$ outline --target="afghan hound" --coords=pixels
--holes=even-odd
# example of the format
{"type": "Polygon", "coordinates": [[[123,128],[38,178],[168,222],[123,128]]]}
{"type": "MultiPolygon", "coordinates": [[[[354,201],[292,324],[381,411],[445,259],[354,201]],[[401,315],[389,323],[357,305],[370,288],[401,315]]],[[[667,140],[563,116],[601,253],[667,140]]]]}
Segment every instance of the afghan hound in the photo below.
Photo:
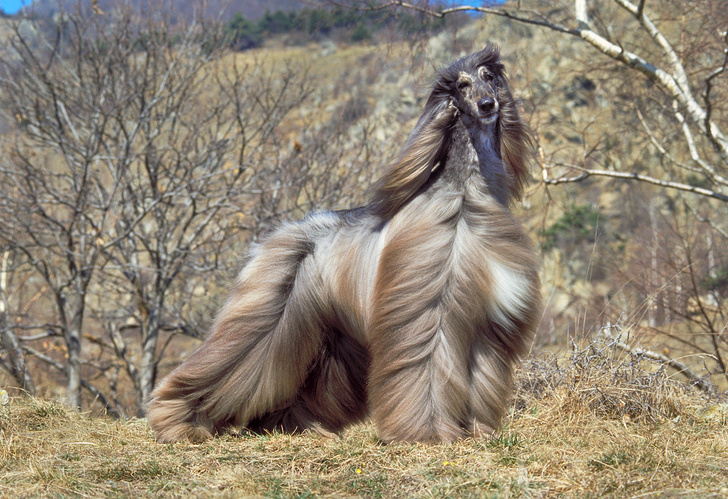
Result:
{"type": "Polygon", "coordinates": [[[310,429],[334,433],[370,414],[383,441],[445,442],[471,435],[485,435],[497,430],[511,394],[514,363],[526,352],[540,316],[540,290],[537,259],[526,233],[509,211],[509,202],[520,197],[527,174],[531,140],[512,96],[497,47],[490,45],[438,72],[424,112],[397,158],[374,187],[370,204],[349,211],[312,213],[299,222],[284,224],[255,247],[203,344],[156,388],[147,407],[148,420],[160,442],[201,441],[232,427],[293,432],[310,429]]]}

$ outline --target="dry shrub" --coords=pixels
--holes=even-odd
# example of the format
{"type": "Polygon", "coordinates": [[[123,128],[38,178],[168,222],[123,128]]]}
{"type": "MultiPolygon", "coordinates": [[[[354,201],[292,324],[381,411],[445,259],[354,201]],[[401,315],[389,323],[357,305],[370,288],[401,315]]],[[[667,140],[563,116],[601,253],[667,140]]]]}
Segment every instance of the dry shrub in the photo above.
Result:
{"type": "Polygon", "coordinates": [[[614,419],[645,423],[656,423],[671,419],[694,416],[696,408],[705,406],[710,400],[716,401],[718,394],[709,395],[674,378],[667,365],[639,355],[627,354],[620,349],[618,339],[607,338],[592,340],[582,349],[573,342],[571,352],[563,358],[550,354],[532,357],[526,360],[518,374],[516,397],[514,405],[514,417],[518,417],[535,407],[547,405],[553,409],[558,409],[560,418],[567,412],[571,417],[587,414],[602,419],[614,419]]]}

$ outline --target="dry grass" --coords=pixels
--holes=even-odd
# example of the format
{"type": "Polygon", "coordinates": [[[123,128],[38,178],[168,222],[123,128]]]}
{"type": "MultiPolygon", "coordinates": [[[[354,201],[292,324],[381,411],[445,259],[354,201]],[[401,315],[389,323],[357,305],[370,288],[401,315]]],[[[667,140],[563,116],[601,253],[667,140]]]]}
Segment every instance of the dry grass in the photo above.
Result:
{"type": "Polygon", "coordinates": [[[618,360],[611,346],[593,344],[563,360],[530,359],[523,367],[513,411],[502,434],[488,440],[466,440],[447,445],[380,444],[371,425],[358,425],[345,432],[341,439],[327,439],[313,435],[229,435],[201,445],[158,445],[144,420],[114,420],[66,410],[54,403],[37,399],[11,399],[10,404],[0,407],[0,496],[161,496],[238,497],[248,495],[287,497],[403,497],[626,496],[637,497],[662,496],[728,496],[728,431],[726,406],[671,380],[662,368],[647,373],[635,359],[618,360]]]}

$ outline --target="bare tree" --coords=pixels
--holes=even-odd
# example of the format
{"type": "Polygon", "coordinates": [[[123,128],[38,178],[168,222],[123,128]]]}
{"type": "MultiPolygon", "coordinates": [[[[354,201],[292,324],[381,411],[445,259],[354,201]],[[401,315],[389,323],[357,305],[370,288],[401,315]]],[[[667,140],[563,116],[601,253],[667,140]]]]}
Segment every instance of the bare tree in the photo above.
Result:
{"type": "MultiPolygon", "coordinates": [[[[139,154],[129,171],[130,177],[120,194],[120,210],[114,231],[127,235],[106,249],[110,264],[105,270],[105,275],[120,272],[127,284],[123,287],[128,297],[127,321],[108,321],[113,347],[135,386],[140,407],[153,388],[158,364],[165,351],[157,347],[162,332],[201,335],[200,327],[190,321],[194,315],[189,302],[195,294],[207,294],[214,286],[206,284],[213,272],[239,262],[237,258],[225,261],[256,229],[259,223],[257,184],[274,166],[269,157],[277,142],[275,133],[281,120],[306,97],[309,91],[301,72],[291,68],[275,72],[278,78],[271,78],[269,71],[237,67],[233,62],[232,67],[216,65],[176,74],[159,74],[133,80],[149,82],[137,87],[139,106],[128,106],[120,123],[137,124],[140,129],[134,149],[139,154]],[[162,109],[152,113],[152,119],[137,111],[143,98],[152,103],[160,77],[170,82],[185,81],[184,88],[168,97],[162,109]],[[120,323],[127,329],[138,329],[141,349],[137,362],[119,331],[120,323]]],[[[147,59],[163,56],[165,42],[146,48],[147,59]]],[[[157,64],[169,68],[173,65],[157,64]]]]}
{"type": "Polygon", "coordinates": [[[700,381],[704,386],[722,386],[728,374],[728,255],[715,246],[715,232],[707,221],[697,221],[685,203],[671,217],[656,216],[652,223],[657,226],[651,235],[642,238],[637,235],[631,244],[635,247],[634,256],[628,263],[621,278],[629,281],[636,292],[638,306],[633,308],[628,314],[616,304],[608,308],[604,315],[629,328],[648,334],[651,343],[670,354],[679,356],[685,351],[701,360],[693,363],[710,376],[700,381]],[[648,276],[643,277],[647,268],[648,276]]]}
{"type": "Polygon", "coordinates": [[[21,389],[31,394],[35,394],[35,386],[27,364],[27,356],[14,329],[10,324],[9,316],[14,315],[11,311],[11,297],[9,291],[15,287],[9,283],[13,278],[15,273],[12,267],[12,258],[9,250],[5,250],[0,258],[0,366],[11,375],[21,389]]]}
{"type": "Polygon", "coordinates": [[[65,26],[59,26],[54,43],[39,35],[37,30],[21,29],[21,24],[16,22],[14,36],[3,54],[3,76],[1,81],[7,113],[17,120],[21,131],[0,170],[0,179],[4,192],[0,206],[2,212],[0,234],[4,246],[23,256],[25,264],[33,268],[48,286],[54,310],[47,323],[36,326],[48,336],[61,335],[64,339],[67,357],[64,363],[50,362],[62,369],[67,379],[67,403],[80,407],[82,383],[82,332],[86,308],[86,298],[96,269],[104,264],[102,241],[112,221],[118,186],[107,182],[118,173],[104,168],[109,165],[99,159],[104,152],[105,126],[109,122],[108,109],[115,104],[109,101],[110,91],[103,87],[88,87],[82,59],[73,62],[63,58],[65,26]]]}
{"type": "Polygon", "coordinates": [[[17,120],[19,128],[10,158],[0,169],[3,187],[1,234],[4,246],[24,256],[24,262],[41,276],[52,296],[54,313],[34,327],[41,332],[32,337],[63,335],[68,360],[47,358],[48,363],[63,370],[68,379],[68,402],[77,407],[81,402],[82,335],[103,345],[100,335],[85,322],[92,295],[96,318],[109,316],[98,309],[117,312],[130,303],[140,336],[141,355],[132,359],[116,324],[110,345],[123,362],[142,400],[151,390],[160,354],[156,347],[161,329],[184,330],[184,324],[166,322],[163,312],[169,291],[181,279],[216,267],[223,246],[246,225],[230,223],[225,215],[247,209],[254,199],[242,196],[258,168],[268,167],[261,160],[268,140],[283,117],[305,97],[308,91],[292,68],[275,87],[262,88],[260,75],[236,71],[233,79],[220,76],[226,70],[216,65],[223,54],[219,27],[194,24],[174,27],[164,19],[138,19],[130,11],[118,11],[103,17],[78,10],[61,17],[53,35],[48,38],[18,22],[3,62],[3,85],[7,114],[17,120]],[[264,92],[276,100],[265,101],[264,92]]]}
{"type": "Polygon", "coordinates": [[[317,112],[296,116],[294,125],[286,121],[292,110],[299,108],[313,90],[304,66],[290,62],[275,63],[228,51],[219,24],[174,24],[164,18],[139,18],[130,11],[118,10],[100,15],[77,10],[60,16],[51,37],[40,36],[40,28],[28,31],[26,21],[18,23],[2,64],[5,114],[17,124],[10,159],[0,163],[1,214],[0,242],[17,255],[16,266],[34,277],[23,285],[41,287],[52,302],[52,312],[27,314],[4,330],[15,335],[20,353],[28,354],[67,375],[69,399],[73,405],[81,404],[80,387],[85,387],[109,409],[123,414],[132,404],[119,398],[127,377],[131,382],[138,411],[153,388],[159,367],[172,340],[181,334],[199,338],[210,320],[210,312],[244,257],[246,243],[284,217],[297,217],[313,209],[350,206],[350,187],[367,181],[371,158],[367,125],[360,126],[356,137],[339,118],[324,126],[317,112]],[[51,354],[35,347],[40,340],[63,337],[63,355],[51,354]]]}

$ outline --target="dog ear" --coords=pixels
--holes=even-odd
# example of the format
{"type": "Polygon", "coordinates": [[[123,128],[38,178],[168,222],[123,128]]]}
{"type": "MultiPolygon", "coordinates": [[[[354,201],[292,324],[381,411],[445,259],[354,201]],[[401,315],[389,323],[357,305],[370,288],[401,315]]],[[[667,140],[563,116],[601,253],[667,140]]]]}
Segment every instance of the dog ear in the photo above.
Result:
{"type": "Polygon", "coordinates": [[[386,172],[376,185],[374,190],[373,203],[377,214],[386,219],[393,215],[417,193],[440,161],[447,148],[446,144],[450,136],[450,127],[458,111],[450,96],[444,96],[428,105],[402,150],[397,160],[389,166],[386,172]]]}
{"type": "Polygon", "coordinates": [[[503,80],[506,86],[502,90],[501,109],[500,123],[501,155],[509,174],[510,196],[512,200],[520,199],[525,185],[528,179],[533,151],[533,139],[529,128],[521,118],[516,101],[512,96],[504,75],[503,80]]]}

